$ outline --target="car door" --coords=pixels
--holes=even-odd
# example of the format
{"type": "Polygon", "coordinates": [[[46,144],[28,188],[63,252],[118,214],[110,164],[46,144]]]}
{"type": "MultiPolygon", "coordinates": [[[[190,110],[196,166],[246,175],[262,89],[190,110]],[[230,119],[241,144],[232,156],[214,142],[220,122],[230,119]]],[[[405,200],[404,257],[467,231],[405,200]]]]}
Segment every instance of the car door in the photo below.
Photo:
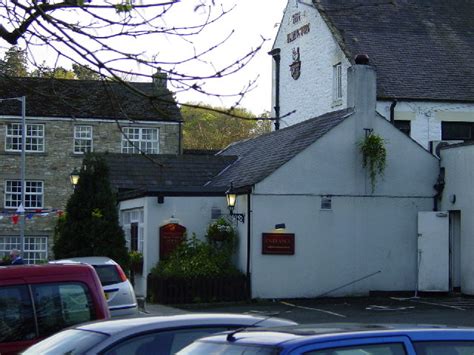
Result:
{"type": "Polygon", "coordinates": [[[416,353],[411,342],[408,337],[397,336],[395,337],[381,337],[340,340],[332,342],[321,342],[305,345],[291,351],[287,354],[324,355],[415,355],[416,353]]]}

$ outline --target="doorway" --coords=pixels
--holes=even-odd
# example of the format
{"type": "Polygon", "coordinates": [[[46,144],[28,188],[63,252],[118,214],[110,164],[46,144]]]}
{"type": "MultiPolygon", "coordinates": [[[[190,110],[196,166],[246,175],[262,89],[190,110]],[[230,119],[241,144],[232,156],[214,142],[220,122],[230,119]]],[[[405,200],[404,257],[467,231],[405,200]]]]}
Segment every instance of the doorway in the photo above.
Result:
{"type": "Polygon", "coordinates": [[[449,239],[450,243],[449,248],[450,278],[450,290],[456,292],[461,292],[461,239],[460,235],[461,219],[461,211],[458,210],[454,211],[449,211],[449,239]]]}

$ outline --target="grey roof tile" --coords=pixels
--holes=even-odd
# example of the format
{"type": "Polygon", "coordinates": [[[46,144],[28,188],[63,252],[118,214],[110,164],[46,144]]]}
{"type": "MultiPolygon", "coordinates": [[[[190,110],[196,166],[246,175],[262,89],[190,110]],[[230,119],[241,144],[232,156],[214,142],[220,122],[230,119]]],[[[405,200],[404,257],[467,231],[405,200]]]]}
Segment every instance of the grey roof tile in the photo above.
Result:
{"type": "Polygon", "coordinates": [[[474,1],[468,0],[312,0],[325,20],[340,39],[340,44],[350,59],[361,53],[368,54],[372,65],[376,67],[377,72],[378,98],[389,98],[425,100],[459,101],[474,102],[474,1]]]}
{"type": "Polygon", "coordinates": [[[224,156],[228,155],[233,156],[239,156],[235,162],[213,179],[209,186],[216,186],[229,187],[231,182],[235,188],[250,186],[264,179],[295,156],[313,143],[352,114],[352,108],[328,113],[318,117],[304,121],[286,128],[263,135],[256,138],[238,142],[231,145],[218,154],[224,156]]]}
{"type": "MultiPolygon", "coordinates": [[[[176,121],[181,120],[181,115],[171,93],[164,89],[154,89],[154,83],[129,83],[133,88],[148,94],[154,93],[156,98],[152,99],[139,94],[121,83],[108,81],[80,80],[29,78],[14,78],[0,77],[0,98],[6,98],[26,96],[26,116],[49,117],[89,118],[106,119],[122,119],[156,121],[176,121]]],[[[3,101],[0,106],[0,115],[21,115],[20,104],[10,101],[3,101]]]]}

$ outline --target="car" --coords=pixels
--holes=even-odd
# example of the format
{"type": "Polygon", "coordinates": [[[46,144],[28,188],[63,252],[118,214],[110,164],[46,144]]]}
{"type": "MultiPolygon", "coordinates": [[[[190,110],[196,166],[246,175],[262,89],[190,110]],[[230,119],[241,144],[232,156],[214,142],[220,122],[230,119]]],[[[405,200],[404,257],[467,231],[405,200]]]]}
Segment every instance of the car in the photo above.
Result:
{"type": "Polygon", "coordinates": [[[50,263],[82,263],[92,265],[96,271],[102,284],[109,308],[112,317],[137,316],[138,312],[138,305],[135,293],[132,285],[120,265],[110,258],[101,256],[95,256],[91,257],[79,257],[50,261],[50,263]]]}
{"type": "Polygon", "coordinates": [[[48,338],[28,349],[23,354],[105,354],[109,355],[134,354],[155,354],[164,355],[173,354],[180,349],[200,337],[218,332],[243,328],[264,326],[266,327],[292,325],[297,323],[284,319],[251,315],[216,313],[207,314],[203,313],[195,314],[190,313],[181,315],[118,319],[107,321],[85,324],[67,329],[48,338]]]}
{"type": "Polygon", "coordinates": [[[35,343],[71,325],[99,319],[109,319],[110,315],[98,275],[90,265],[43,265],[0,266],[0,354],[15,354],[25,349],[35,343]]]}
{"type": "Polygon", "coordinates": [[[241,354],[250,355],[302,354],[323,355],[461,355],[474,353],[474,328],[468,328],[439,326],[356,324],[314,324],[285,327],[278,329],[260,329],[228,332],[224,334],[205,337],[197,340],[177,353],[181,355],[228,354],[237,355],[241,354]]]}

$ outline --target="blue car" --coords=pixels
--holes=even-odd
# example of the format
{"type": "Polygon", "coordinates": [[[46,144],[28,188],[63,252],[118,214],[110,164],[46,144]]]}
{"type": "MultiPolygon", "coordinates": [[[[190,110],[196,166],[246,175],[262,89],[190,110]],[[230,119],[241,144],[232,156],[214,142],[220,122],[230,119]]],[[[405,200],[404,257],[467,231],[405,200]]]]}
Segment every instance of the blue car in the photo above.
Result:
{"type": "Polygon", "coordinates": [[[251,329],[229,332],[207,337],[197,340],[177,353],[181,355],[239,354],[252,355],[297,354],[326,355],[459,355],[474,355],[474,328],[469,328],[438,326],[343,324],[318,324],[316,325],[302,325],[269,329],[251,329]]]}

